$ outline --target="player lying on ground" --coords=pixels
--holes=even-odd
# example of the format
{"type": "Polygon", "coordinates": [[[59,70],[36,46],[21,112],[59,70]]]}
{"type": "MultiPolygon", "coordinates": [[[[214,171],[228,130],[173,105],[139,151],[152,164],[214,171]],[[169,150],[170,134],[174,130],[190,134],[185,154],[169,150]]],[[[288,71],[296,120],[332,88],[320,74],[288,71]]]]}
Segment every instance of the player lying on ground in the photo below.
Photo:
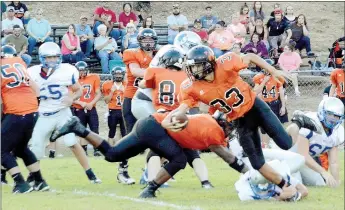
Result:
{"type": "Polygon", "coordinates": [[[179,171],[185,168],[187,161],[183,148],[192,149],[204,149],[208,148],[220,157],[234,169],[239,172],[244,173],[248,170],[247,166],[241,161],[236,158],[226,147],[225,135],[223,130],[217,122],[210,115],[200,114],[188,116],[177,116],[172,119],[174,123],[181,124],[186,128],[179,132],[174,132],[169,130],[165,130],[161,124],[162,120],[166,117],[167,113],[155,113],[146,118],[138,120],[131,133],[126,136],[116,143],[115,147],[111,147],[108,142],[98,135],[85,128],[77,118],[73,117],[59,129],[54,132],[51,137],[51,141],[55,140],[59,137],[68,133],[72,132],[86,139],[89,143],[98,148],[108,162],[118,162],[135,156],[146,149],[149,148],[159,155],[169,160],[169,163],[163,166],[153,181],[148,183],[148,185],[140,195],[141,198],[150,198],[155,197],[155,192],[161,185],[167,181],[179,171]],[[183,123],[180,118],[185,118],[183,123]]]}

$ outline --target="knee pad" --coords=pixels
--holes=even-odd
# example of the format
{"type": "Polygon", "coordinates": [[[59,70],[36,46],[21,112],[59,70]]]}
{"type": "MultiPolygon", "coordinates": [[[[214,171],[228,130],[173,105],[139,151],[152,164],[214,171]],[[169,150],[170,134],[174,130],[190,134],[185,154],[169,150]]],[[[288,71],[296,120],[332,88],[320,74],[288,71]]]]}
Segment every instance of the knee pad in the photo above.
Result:
{"type": "Polygon", "coordinates": [[[174,176],[180,170],[185,168],[187,164],[187,160],[186,156],[182,153],[183,154],[178,155],[174,158],[168,161],[170,162],[163,166],[167,172],[168,172],[170,176],[174,176]]]}
{"type": "Polygon", "coordinates": [[[15,153],[15,155],[21,158],[22,158],[23,161],[26,166],[28,166],[33,164],[37,162],[37,159],[33,152],[27,148],[25,148],[24,151],[18,152],[15,153]]]}
{"type": "Polygon", "coordinates": [[[1,162],[2,166],[8,170],[12,169],[13,168],[18,166],[14,156],[10,153],[7,153],[7,152],[1,155],[1,162]]]}
{"type": "Polygon", "coordinates": [[[160,157],[160,156],[151,150],[150,150],[148,154],[147,155],[146,159],[146,163],[148,163],[151,157],[157,156],[160,157]]]}
{"type": "Polygon", "coordinates": [[[187,160],[188,164],[193,168],[193,164],[192,164],[195,159],[200,158],[198,151],[194,150],[185,150],[184,149],[187,160]]]}

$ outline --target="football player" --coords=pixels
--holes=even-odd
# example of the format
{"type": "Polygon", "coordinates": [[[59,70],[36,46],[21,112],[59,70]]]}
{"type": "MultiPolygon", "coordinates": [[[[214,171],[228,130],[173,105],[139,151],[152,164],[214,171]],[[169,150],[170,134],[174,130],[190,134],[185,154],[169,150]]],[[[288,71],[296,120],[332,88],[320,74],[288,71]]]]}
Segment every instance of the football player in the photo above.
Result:
{"type": "MultiPolygon", "coordinates": [[[[39,112],[39,116],[32,134],[31,143],[31,149],[39,160],[44,156],[46,141],[48,141],[50,136],[57,126],[62,125],[72,114],[70,107],[73,103],[81,97],[82,93],[82,88],[79,83],[79,71],[73,66],[66,63],[61,63],[62,59],[61,49],[56,43],[50,42],[42,44],[39,48],[39,59],[42,65],[36,65],[29,68],[28,70],[30,77],[39,85],[39,94],[40,102],[38,110],[39,112]],[[73,92],[72,94],[69,90],[69,86],[73,92]]],[[[83,149],[74,134],[69,134],[64,136],[63,140],[66,146],[70,148],[84,169],[87,176],[91,183],[102,183],[95,175],[89,165],[87,157],[83,149]]]]}
{"type": "MultiPolygon", "coordinates": [[[[162,123],[166,129],[171,129],[178,130],[179,126],[172,123],[172,116],[186,113],[190,107],[194,106],[200,101],[211,106],[211,109],[224,112],[227,116],[228,123],[236,120],[237,130],[239,134],[239,141],[245,152],[247,154],[254,169],[258,170],[267,179],[277,185],[283,190],[290,190],[294,186],[289,186],[285,179],[266,164],[262,154],[261,141],[258,132],[258,127],[260,127],[273,139],[278,146],[285,150],[290,149],[292,145],[292,141],[291,137],[284,129],[278,119],[265,102],[260,99],[246,82],[243,81],[239,75],[239,71],[246,68],[250,62],[266,70],[276,79],[283,76],[285,73],[277,70],[268,64],[260,57],[251,53],[241,56],[231,52],[223,55],[216,60],[213,52],[208,46],[195,46],[187,54],[187,66],[186,71],[189,79],[182,83],[180,93],[182,98],[179,108],[171,112],[162,123]]],[[[316,129],[312,123],[302,116],[300,126],[316,129]]]]}
{"type": "MultiPolygon", "coordinates": [[[[132,99],[136,91],[137,91],[139,82],[141,81],[144,75],[145,70],[149,65],[154,55],[153,54],[156,49],[157,45],[158,38],[156,32],[152,29],[147,28],[138,33],[137,37],[140,47],[136,49],[128,49],[124,51],[123,56],[123,60],[126,65],[127,84],[125,88],[124,95],[124,100],[122,106],[122,112],[125,124],[126,130],[126,134],[130,133],[134,125],[137,120],[132,113],[131,108],[132,99]]],[[[128,161],[123,161],[119,166],[119,173],[117,177],[118,181],[125,184],[134,184],[135,180],[131,178],[128,174],[128,161]]]]}
{"type": "Polygon", "coordinates": [[[112,80],[104,82],[102,86],[102,92],[104,96],[104,100],[107,105],[108,103],[108,112],[109,112],[107,121],[109,130],[108,137],[108,141],[111,146],[115,145],[115,140],[114,138],[116,133],[116,129],[118,124],[120,125],[120,131],[123,138],[126,134],[125,127],[122,115],[121,109],[123,101],[123,94],[126,84],[124,81],[125,75],[125,70],[120,67],[114,67],[111,71],[112,80]]]}
{"type": "Polygon", "coordinates": [[[33,152],[29,150],[28,143],[32,135],[33,130],[38,117],[38,103],[36,95],[39,90],[37,85],[30,77],[26,68],[26,65],[21,58],[16,56],[16,51],[14,47],[6,45],[1,48],[1,59],[2,63],[1,68],[1,100],[3,108],[3,114],[1,122],[1,161],[2,167],[4,167],[12,177],[14,181],[13,193],[27,193],[33,190],[40,191],[44,191],[49,190],[49,187],[41,175],[40,166],[33,152]],[[21,158],[33,177],[33,188],[29,183],[25,181],[17,164],[16,157],[21,158]]]}
{"type": "Polygon", "coordinates": [[[330,77],[331,81],[331,88],[329,94],[329,96],[334,96],[334,95],[342,101],[345,107],[345,58],[342,64],[342,68],[340,68],[333,70],[330,77]]]}
{"type": "MultiPolygon", "coordinates": [[[[99,119],[98,114],[96,108],[96,104],[101,97],[100,84],[100,77],[95,74],[89,74],[88,66],[86,62],[80,61],[75,64],[75,66],[79,72],[79,82],[82,88],[83,92],[81,97],[73,103],[72,107],[72,111],[75,116],[77,116],[84,125],[85,126],[89,125],[90,129],[95,133],[99,133],[99,119]]],[[[87,142],[81,139],[81,144],[87,155],[87,142]]],[[[100,156],[101,154],[94,148],[94,156],[100,156]]]]}

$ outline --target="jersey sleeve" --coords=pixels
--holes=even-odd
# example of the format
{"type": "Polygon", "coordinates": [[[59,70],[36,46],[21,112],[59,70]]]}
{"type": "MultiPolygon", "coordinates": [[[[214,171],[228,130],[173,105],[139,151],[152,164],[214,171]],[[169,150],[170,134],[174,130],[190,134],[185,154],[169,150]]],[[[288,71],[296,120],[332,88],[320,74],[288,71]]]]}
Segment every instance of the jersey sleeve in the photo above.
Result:
{"type": "Polygon", "coordinates": [[[336,71],[334,71],[331,73],[330,80],[333,85],[337,85],[336,74],[337,76],[336,71]]]}
{"type": "Polygon", "coordinates": [[[253,78],[253,82],[256,84],[260,85],[261,83],[261,81],[260,81],[264,76],[264,75],[260,73],[260,74],[255,75],[253,78]]]}
{"type": "Polygon", "coordinates": [[[154,88],[155,84],[155,73],[154,69],[150,68],[146,69],[146,70],[144,74],[144,78],[145,82],[147,88],[154,88]]]}
{"type": "Polygon", "coordinates": [[[223,55],[217,59],[217,63],[221,65],[225,71],[234,71],[239,72],[239,71],[248,67],[248,65],[244,63],[242,57],[234,53],[230,52],[223,55]]]}
{"type": "Polygon", "coordinates": [[[123,62],[127,65],[131,64],[132,63],[138,63],[139,65],[139,61],[138,61],[136,56],[135,53],[136,49],[127,49],[129,50],[125,50],[123,54],[123,62]]]}
{"type": "Polygon", "coordinates": [[[109,81],[107,81],[103,83],[101,87],[102,94],[105,96],[108,95],[108,89],[109,91],[108,85],[109,87],[109,81]]]}
{"type": "Polygon", "coordinates": [[[79,71],[74,66],[70,65],[71,73],[72,77],[71,75],[71,85],[73,85],[77,83],[79,79],[79,71]]]}
{"type": "Polygon", "coordinates": [[[192,82],[188,79],[183,82],[182,83],[180,87],[179,99],[180,104],[184,103],[185,104],[190,108],[194,107],[198,105],[198,101],[192,96],[191,91],[192,82]]]}

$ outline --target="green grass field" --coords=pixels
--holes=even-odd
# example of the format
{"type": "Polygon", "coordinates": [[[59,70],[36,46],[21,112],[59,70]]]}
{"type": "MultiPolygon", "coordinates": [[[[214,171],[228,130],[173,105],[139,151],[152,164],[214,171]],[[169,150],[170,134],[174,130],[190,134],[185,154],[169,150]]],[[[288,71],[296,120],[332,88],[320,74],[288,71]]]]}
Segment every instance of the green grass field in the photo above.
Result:
{"type": "MultiPolygon", "coordinates": [[[[136,184],[131,186],[127,186],[117,183],[116,177],[117,171],[117,164],[106,163],[102,158],[90,158],[91,165],[98,177],[102,179],[103,183],[99,185],[93,185],[89,183],[82,169],[74,158],[68,157],[53,159],[45,159],[41,161],[41,165],[44,177],[52,188],[51,192],[34,192],[22,195],[11,195],[12,186],[8,185],[2,185],[2,209],[7,210],[88,210],[95,209],[108,210],[113,209],[136,210],[147,209],[151,210],[158,209],[224,209],[269,210],[273,209],[286,210],[336,210],[344,209],[344,152],[341,152],[339,157],[341,165],[341,177],[342,183],[340,187],[333,189],[327,187],[321,188],[313,187],[309,188],[309,196],[300,202],[296,203],[283,203],[263,201],[249,202],[240,202],[233,185],[240,175],[231,169],[217,157],[213,154],[203,154],[202,157],[205,161],[209,170],[209,177],[215,188],[211,190],[206,190],[202,189],[199,181],[190,167],[176,175],[177,182],[169,182],[171,187],[162,189],[157,194],[158,198],[146,200],[138,199],[138,195],[141,191],[142,185],[136,184]]],[[[134,158],[129,161],[129,170],[130,174],[138,183],[141,175],[141,168],[143,167],[145,156],[140,155],[134,158]]],[[[8,180],[12,185],[12,180],[8,176],[8,180]]],[[[23,174],[27,175],[26,170],[23,174]]]]}

